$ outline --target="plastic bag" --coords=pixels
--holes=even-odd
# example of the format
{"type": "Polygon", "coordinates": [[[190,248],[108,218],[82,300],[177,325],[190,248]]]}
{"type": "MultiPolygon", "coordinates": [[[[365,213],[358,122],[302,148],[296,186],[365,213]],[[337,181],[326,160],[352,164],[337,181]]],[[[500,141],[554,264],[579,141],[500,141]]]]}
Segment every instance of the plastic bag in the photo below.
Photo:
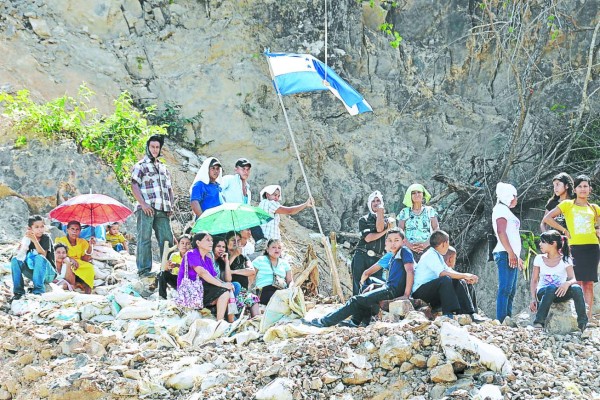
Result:
{"type": "Polygon", "coordinates": [[[265,310],[260,326],[260,332],[264,333],[272,326],[279,321],[282,317],[294,314],[302,318],[306,313],[306,307],[302,290],[296,286],[288,289],[276,291],[271,298],[265,310]]]}

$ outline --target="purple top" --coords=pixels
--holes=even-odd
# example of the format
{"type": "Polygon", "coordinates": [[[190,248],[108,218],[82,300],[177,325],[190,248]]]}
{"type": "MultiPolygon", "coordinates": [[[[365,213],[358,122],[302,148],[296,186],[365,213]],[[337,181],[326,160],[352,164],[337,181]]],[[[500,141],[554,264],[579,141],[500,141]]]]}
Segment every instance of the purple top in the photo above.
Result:
{"type": "Polygon", "coordinates": [[[209,255],[205,256],[203,259],[198,249],[195,249],[188,251],[182,260],[178,275],[177,282],[178,287],[184,277],[186,261],[189,263],[190,267],[188,267],[188,277],[192,280],[197,280],[197,273],[192,267],[200,266],[210,273],[215,278],[218,274],[214,267],[212,259],[209,255]]]}

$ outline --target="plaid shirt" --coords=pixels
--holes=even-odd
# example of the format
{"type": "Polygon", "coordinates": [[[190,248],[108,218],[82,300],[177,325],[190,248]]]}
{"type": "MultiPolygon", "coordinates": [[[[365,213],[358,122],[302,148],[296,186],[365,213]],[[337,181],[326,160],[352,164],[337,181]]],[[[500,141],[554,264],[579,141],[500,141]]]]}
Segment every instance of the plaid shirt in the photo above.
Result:
{"type": "Polygon", "coordinates": [[[259,203],[259,208],[261,208],[274,218],[270,221],[260,226],[266,239],[281,239],[280,228],[279,230],[280,215],[275,213],[275,212],[281,205],[278,201],[264,199],[259,203]]]}
{"type": "MultiPolygon", "coordinates": [[[[143,159],[134,165],[131,178],[133,182],[138,183],[144,201],[154,209],[167,212],[172,211],[172,207],[169,192],[172,187],[170,175],[165,164],[159,161],[156,165],[146,155],[143,159]]],[[[136,211],[142,207],[138,203],[136,206],[136,211]]]]}

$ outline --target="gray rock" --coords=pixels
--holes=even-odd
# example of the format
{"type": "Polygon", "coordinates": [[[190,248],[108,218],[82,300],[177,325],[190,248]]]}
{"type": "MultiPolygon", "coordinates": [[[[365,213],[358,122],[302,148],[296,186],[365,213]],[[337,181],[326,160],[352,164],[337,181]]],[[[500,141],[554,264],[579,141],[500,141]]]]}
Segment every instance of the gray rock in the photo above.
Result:
{"type": "Polygon", "coordinates": [[[0,208],[2,211],[0,214],[0,243],[13,243],[20,240],[23,236],[27,227],[27,222],[30,212],[27,203],[22,198],[15,196],[8,196],[0,199],[0,208]]]}
{"type": "Polygon", "coordinates": [[[457,378],[454,372],[453,368],[451,364],[444,364],[433,368],[430,372],[430,378],[432,382],[437,383],[444,383],[453,382],[457,380],[457,378]]]}
{"type": "Polygon", "coordinates": [[[43,19],[33,18],[28,18],[33,30],[40,38],[45,39],[49,38],[51,36],[51,32],[47,22],[43,19]]]}

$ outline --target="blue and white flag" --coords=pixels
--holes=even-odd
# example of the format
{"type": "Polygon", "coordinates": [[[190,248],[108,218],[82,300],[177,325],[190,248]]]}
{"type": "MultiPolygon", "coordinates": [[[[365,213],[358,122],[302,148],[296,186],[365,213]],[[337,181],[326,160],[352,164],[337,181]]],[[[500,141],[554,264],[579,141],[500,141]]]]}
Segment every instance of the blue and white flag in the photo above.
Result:
{"type": "Polygon", "coordinates": [[[265,55],[269,63],[275,86],[280,94],[284,95],[321,90],[329,90],[341,101],[352,116],[360,113],[373,111],[370,105],[361,95],[330,68],[314,57],[308,54],[270,53],[266,51],[265,55]]]}

